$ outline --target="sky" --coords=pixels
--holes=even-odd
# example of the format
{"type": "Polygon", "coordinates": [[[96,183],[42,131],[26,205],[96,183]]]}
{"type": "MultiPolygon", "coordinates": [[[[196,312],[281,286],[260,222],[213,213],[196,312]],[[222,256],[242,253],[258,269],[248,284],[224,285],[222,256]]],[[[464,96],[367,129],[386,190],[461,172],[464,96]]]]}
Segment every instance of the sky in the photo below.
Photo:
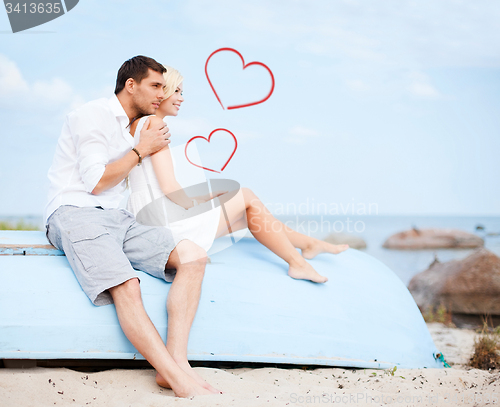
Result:
{"type": "MultiPolygon", "coordinates": [[[[314,213],[366,215],[500,215],[500,8],[500,3],[489,0],[466,1],[454,0],[386,0],[382,1],[328,0],[247,1],[81,0],[73,10],[55,20],[22,32],[12,34],[6,11],[0,8],[0,133],[2,142],[0,215],[42,215],[48,188],[47,174],[66,113],[90,100],[112,96],[117,71],[122,63],[134,55],[146,55],[177,69],[184,75],[184,102],[178,116],[167,120],[172,136],[172,147],[181,145],[197,135],[207,137],[216,128],[229,129],[238,140],[236,153],[221,174],[207,172],[207,177],[230,178],[251,189],[276,214],[314,213]],[[221,108],[205,76],[205,63],[214,50],[227,47],[237,50],[247,63],[260,61],[272,71],[276,83],[270,99],[254,106],[230,110],[221,108]]],[[[235,53],[221,52],[209,59],[208,74],[225,107],[262,99],[270,91],[271,77],[263,67],[255,64],[243,70],[241,61],[235,53]]],[[[219,134],[215,144],[197,143],[201,158],[215,166],[223,164],[234,145],[219,134]]]]}

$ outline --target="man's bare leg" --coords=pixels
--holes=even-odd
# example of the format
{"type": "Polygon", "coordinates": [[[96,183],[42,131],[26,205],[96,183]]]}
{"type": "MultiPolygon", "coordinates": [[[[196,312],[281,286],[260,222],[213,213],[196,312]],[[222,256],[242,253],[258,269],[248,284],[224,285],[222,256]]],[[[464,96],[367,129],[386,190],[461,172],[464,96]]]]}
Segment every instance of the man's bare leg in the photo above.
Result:
{"type": "Polygon", "coordinates": [[[164,377],[166,377],[170,385],[176,396],[181,397],[189,397],[197,395],[207,395],[212,393],[201,386],[180,368],[166,349],[160,336],[147,314],[143,306],[138,279],[134,278],[109,290],[113,298],[121,328],[127,337],[134,346],[151,364],[164,377]]]}
{"type": "MultiPolygon", "coordinates": [[[[188,240],[182,240],[170,255],[166,269],[176,269],[176,275],[169,291],[167,302],[168,324],[166,348],[178,366],[182,369],[200,385],[213,393],[218,393],[219,391],[203,380],[189,364],[187,357],[187,348],[190,330],[198,307],[204,273],[207,259],[206,252],[195,244],[188,240]]],[[[156,381],[160,386],[170,388],[170,382],[158,371],[156,381]]]]}

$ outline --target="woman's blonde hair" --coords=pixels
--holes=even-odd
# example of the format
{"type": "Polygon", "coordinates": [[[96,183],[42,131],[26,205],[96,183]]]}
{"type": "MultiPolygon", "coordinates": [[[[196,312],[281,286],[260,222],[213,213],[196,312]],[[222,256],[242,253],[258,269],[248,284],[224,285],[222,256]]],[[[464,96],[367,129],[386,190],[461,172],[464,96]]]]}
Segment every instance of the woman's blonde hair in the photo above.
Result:
{"type": "Polygon", "coordinates": [[[165,100],[169,97],[175,92],[177,88],[183,81],[183,76],[175,69],[169,66],[164,66],[167,71],[163,75],[165,79],[166,83],[165,92],[165,100]]]}

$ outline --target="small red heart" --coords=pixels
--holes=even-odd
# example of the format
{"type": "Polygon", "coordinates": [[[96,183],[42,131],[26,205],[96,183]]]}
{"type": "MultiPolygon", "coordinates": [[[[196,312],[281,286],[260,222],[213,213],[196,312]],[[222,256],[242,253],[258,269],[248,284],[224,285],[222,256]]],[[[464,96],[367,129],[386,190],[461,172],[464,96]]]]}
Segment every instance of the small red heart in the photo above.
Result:
{"type": "Polygon", "coordinates": [[[263,99],[250,103],[240,105],[236,105],[227,107],[228,110],[246,107],[262,103],[266,101],[270,97],[274,90],[275,83],[274,76],[271,70],[264,64],[260,62],[253,62],[245,64],[244,60],[241,54],[237,50],[230,48],[220,48],[212,53],[208,58],[206,62],[205,69],[205,73],[208,81],[217,99],[221,105],[224,110],[224,107],[215,89],[210,80],[207,69],[209,60],[217,53],[223,51],[230,51],[235,53],[239,56],[242,61],[243,65],[243,70],[252,65],[257,65],[261,66],[267,70],[271,76],[272,84],[271,88],[268,94],[263,99]]]}
{"type": "Polygon", "coordinates": [[[202,136],[196,136],[192,138],[186,143],[185,150],[185,155],[187,160],[193,165],[200,168],[210,171],[218,173],[222,172],[225,168],[234,155],[237,148],[237,140],[233,133],[227,129],[219,128],[212,131],[209,136],[208,139],[202,136]],[[234,149],[230,156],[226,162],[223,166],[220,171],[219,171],[201,166],[192,162],[188,157],[187,152],[188,145],[194,140],[198,138],[200,138],[206,141],[210,142],[210,140],[213,134],[218,131],[224,131],[228,133],[233,137],[235,144],[234,149]]]}

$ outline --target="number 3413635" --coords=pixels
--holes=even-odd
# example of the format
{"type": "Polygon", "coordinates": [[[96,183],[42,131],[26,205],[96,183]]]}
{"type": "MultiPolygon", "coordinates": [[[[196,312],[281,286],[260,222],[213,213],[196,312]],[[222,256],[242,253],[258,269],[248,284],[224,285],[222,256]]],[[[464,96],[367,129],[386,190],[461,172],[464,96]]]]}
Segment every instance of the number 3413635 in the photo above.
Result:
{"type": "Polygon", "coordinates": [[[22,13],[41,14],[45,13],[50,14],[52,13],[57,14],[61,13],[61,3],[9,3],[5,4],[8,14],[13,13],[22,13]]]}

